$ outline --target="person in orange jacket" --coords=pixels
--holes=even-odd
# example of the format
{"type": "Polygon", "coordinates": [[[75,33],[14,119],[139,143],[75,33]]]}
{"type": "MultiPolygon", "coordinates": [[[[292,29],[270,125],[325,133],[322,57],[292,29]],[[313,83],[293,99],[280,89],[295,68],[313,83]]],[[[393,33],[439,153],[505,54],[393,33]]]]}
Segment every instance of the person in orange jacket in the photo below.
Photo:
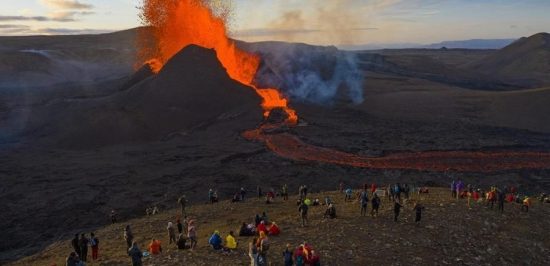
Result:
{"type": "Polygon", "coordinates": [[[149,252],[154,255],[158,255],[158,254],[162,253],[162,249],[161,242],[160,240],[155,240],[154,237],[149,245],[149,252]]]}

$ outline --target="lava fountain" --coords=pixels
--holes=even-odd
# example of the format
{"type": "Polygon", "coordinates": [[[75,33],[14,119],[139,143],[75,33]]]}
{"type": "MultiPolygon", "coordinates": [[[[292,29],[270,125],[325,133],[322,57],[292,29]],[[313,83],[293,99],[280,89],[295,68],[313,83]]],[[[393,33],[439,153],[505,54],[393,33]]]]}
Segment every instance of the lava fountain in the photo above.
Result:
{"type": "Polygon", "coordinates": [[[167,61],[183,48],[192,44],[215,50],[218,58],[231,78],[254,89],[262,99],[262,107],[264,111],[264,117],[268,117],[271,111],[276,108],[280,108],[287,113],[287,123],[295,124],[298,119],[296,112],[288,106],[288,100],[275,88],[259,88],[253,83],[261,60],[258,55],[249,53],[236,47],[235,42],[228,38],[225,22],[224,13],[218,11],[219,15],[215,15],[215,8],[205,0],[144,0],[141,10],[141,18],[146,26],[150,26],[156,39],[155,43],[140,37],[138,45],[141,49],[139,53],[141,57],[148,56],[142,62],[149,64],[154,72],[158,72],[167,61]]]}
{"type": "MultiPolygon", "coordinates": [[[[288,100],[275,88],[260,88],[253,83],[260,63],[260,56],[250,53],[236,47],[235,42],[228,38],[225,23],[224,12],[216,12],[210,1],[204,0],[144,0],[142,8],[141,18],[153,33],[155,40],[150,41],[150,34],[139,39],[141,62],[148,64],[155,73],[159,72],[167,61],[183,48],[192,44],[215,50],[218,58],[231,78],[254,89],[261,98],[265,117],[268,117],[273,109],[280,108],[287,113],[287,124],[296,124],[298,119],[296,112],[288,106],[288,100]]],[[[272,134],[263,132],[272,127],[279,127],[279,125],[263,125],[262,127],[242,133],[246,138],[264,142],[269,149],[279,156],[300,161],[312,161],[366,168],[385,169],[405,169],[443,171],[449,170],[481,172],[521,169],[550,169],[550,154],[535,152],[486,152],[442,151],[402,153],[376,158],[361,156],[303,143],[298,137],[285,133],[272,134]]]]}

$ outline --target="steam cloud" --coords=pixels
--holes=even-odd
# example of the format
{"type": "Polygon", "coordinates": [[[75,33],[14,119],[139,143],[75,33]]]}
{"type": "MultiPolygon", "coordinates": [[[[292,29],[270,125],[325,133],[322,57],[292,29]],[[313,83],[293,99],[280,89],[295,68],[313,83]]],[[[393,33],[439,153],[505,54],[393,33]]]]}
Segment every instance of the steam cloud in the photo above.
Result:
{"type": "Polygon", "coordinates": [[[363,79],[356,62],[355,54],[338,50],[334,47],[324,47],[301,44],[292,44],[273,42],[264,43],[248,44],[247,50],[261,54],[263,62],[256,77],[256,83],[261,87],[278,87],[287,95],[294,100],[305,102],[323,104],[330,104],[336,101],[349,101],[360,104],[363,100],[362,85],[363,79]]]}

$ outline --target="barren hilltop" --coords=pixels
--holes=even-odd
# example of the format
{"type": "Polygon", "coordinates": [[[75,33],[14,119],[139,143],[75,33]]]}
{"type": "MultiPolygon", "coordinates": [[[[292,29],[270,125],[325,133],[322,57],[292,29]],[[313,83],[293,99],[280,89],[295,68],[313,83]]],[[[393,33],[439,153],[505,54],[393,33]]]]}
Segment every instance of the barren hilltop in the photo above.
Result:
{"type": "MultiPolygon", "coordinates": [[[[271,243],[268,252],[268,261],[273,265],[283,265],[282,253],[288,243],[294,249],[305,241],[313,247],[320,256],[321,265],[545,265],[550,258],[550,240],[546,232],[549,225],[550,203],[540,203],[533,197],[534,205],[526,212],[519,211],[521,204],[505,202],[504,213],[500,213],[495,205],[493,210],[485,201],[478,203],[474,201],[469,209],[466,200],[451,198],[450,189],[430,188],[428,194],[411,194],[409,200],[403,200],[404,207],[397,223],[393,221],[393,204],[385,197],[381,197],[381,208],[378,217],[360,216],[360,204],[355,200],[345,202],[343,192],[321,192],[308,194],[308,198],[324,200],[325,196],[330,196],[336,207],[337,219],[322,218],[327,206],[311,206],[309,214],[310,225],[302,228],[296,204],[297,194],[292,195],[287,202],[278,197],[272,204],[265,204],[265,198],[258,199],[255,195],[248,195],[244,202],[223,201],[212,204],[197,204],[187,209],[189,217],[197,220],[198,246],[195,250],[178,250],[174,244],[168,244],[166,225],[180,217],[178,208],[162,209],[158,215],[144,216],[104,227],[94,231],[100,241],[99,261],[87,265],[130,265],[130,259],[126,253],[126,243],[122,236],[125,225],[130,225],[140,248],[145,251],[152,237],[161,240],[163,248],[162,255],[154,255],[143,259],[144,265],[249,265],[248,244],[254,237],[237,237],[238,248],[228,256],[213,250],[208,244],[208,239],[215,230],[219,230],[223,239],[232,229],[237,235],[242,222],[253,223],[255,215],[266,211],[269,221],[276,222],[281,230],[281,235],[268,237],[271,243]],[[420,223],[415,224],[413,206],[417,202],[425,206],[420,223]]],[[[70,239],[60,239],[35,255],[20,260],[7,265],[64,265],[65,258],[72,250],[70,239]]],[[[172,207],[178,205],[174,200],[172,207]]]]}

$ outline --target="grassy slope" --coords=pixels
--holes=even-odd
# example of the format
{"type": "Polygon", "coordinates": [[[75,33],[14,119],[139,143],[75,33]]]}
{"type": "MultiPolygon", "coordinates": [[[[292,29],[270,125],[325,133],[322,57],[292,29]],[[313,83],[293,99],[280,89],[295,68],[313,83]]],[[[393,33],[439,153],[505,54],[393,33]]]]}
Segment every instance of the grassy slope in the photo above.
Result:
{"type": "MultiPolygon", "coordinates": [[[[165,228],[167,221],[173,220],[177,213],[176,209],[163,212],[159,215],[137,219],[106,227],[95,232],[101,241],[100,261],[89,265],[129,265],[129,259],[125,254],[125,243],[122,237],[122,229],[125,224],[131,224],[137,241],[142,249],[151,237],[161,238],[165,251],[163,255],[143,260],[145,265],[243,265],[248,263],[245,246],[252,239],[239,237],[240,246],[237,252],[227,256],[211,251],[207,244],[207,238],[214,229],[220,230],[224,238],[229,230],[236,230],[242,221],[251,221],[255,214],[265,210],[270,218],[278,223],[283,232],[281,236],[271,238],[272,243],[269,258],[273,265],[281,265],[282,261],[280,255],[286,243],[296,245],[305,240],[313,245],[320,252],[323,265],[349,265],[454,264],[501,264],[518,265],[527,263],[540,265],[549,260],[550,242],[547,231],[549,224],[550,205],[542,206],[537,203],[528,214],[519,212],[519,205],[506,203],[504,215],[477,203],[469,211],[464,200],[457,201],[449,198],[447,189],[431,189],[432,194],[413,197],[422,201],[426,208],[421,225],[417,226],[413,223],[412,203],[407,204],[399,223],[393,223],[392,211],[386,199],[382,199],[381,215],[377,218],[358,216],[358,202],[344,203],[340,194],[333,192],[317,194],[313,198],[330,194],[337,202],[338,219],[332,220],[322,220],[323,207],[312,207],[310,215],[311,225],[306,228],[299,227],[299,221],[295,205],[295,196],[288,203],[277,200],[275,204],[267,205],[256,199],[236,204],[225,202],[213,205],[198,205],[190,207],[190,214],[198,219],[199,247],[194,251],[179,251],[173,246],[169,246],[165,228]]],[[[64,257],[71,251],[69,239],[53,244],[40,253],[13,263],[11,265],[64,265],[64,257]]]]}

